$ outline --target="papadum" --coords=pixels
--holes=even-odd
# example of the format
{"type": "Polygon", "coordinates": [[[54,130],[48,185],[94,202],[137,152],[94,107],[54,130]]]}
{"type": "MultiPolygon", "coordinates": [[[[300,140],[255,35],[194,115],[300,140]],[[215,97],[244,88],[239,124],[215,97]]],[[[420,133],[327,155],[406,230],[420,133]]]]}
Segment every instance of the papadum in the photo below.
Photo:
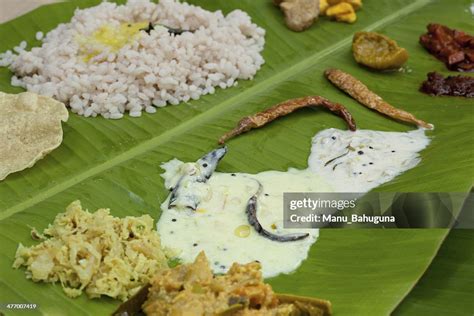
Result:
{"type": "Polygon", "coordinates": [[[68,117],[68,112],[64,104],[51,98],[28,92],[17,94],[7,94],[0,91],[0,137],[1,141],[0,150],[0,181],[4,179],[10,174],[31,167],[38,161],[61,144],[63,137],[61,121],[67,121],[68,117]]]}

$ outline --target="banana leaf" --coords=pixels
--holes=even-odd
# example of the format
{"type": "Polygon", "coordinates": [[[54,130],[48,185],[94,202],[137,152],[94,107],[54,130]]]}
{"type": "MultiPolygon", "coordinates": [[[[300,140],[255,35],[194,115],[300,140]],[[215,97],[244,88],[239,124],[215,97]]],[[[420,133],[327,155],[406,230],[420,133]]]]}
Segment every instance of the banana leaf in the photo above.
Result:
{"type": "MultiPolygon", "coordinates": [[[[42,229],[73,200],[80,199],[89,210],[107,206],[115,216],[150,214],[159,219],[159,204],[168,195],[160,177],[160,163],[175,157],[185,161],[192,161],[216,146],[218,137],[233,126],[242,117],[289,98],[308,95],[321,95],[347,106],[354,116],[359,128],[389,131],[408,131],[411,127],[388,119],[363,107],[324,80],[323,71],[329,67],[338,67],[356,76],[388,101],[435,125],[435,130],[428,133],[433,142],[422,153],[422,162],[416,167],[377,189],[382,191],[441,192],[467,192],[472,188],[474,164],[473,154],[474,128],[472,122],[472,100],[453,97],[431,97],[418,92],[418,87],[430,70],[448,74],[443,64],[427,53],[418,43],[418,38],[429,22],[437,22],[465,30],[472,29],[472,16],[469,10],[470,1],[391,0],[365,1],[355,24],[336,23],[322,18],[306,32],[294,33],[284,26],[281,12],[267,0],[192,0],[209,11],[219,9],[226,13],[237,8],[246,10],[255,22],[266,29],[265,64],[252,81],[240,81],[238,87],[222,90],[196,101],[160,109],[153,115],[146,114],[139,118],[126,117],[116,121],[72,115],[64,127],[64,141],[62,145],[30,169],[8,176],[0,185],[0,297],[4,303],[36,303],[40,307],[29,314],[65,315],[98,315],[111,313],[121,302],[106,298],[90,300],[83,296],[76,299],[67,298],[58,284],[37,284],[25,279],[23,271],[10,268],[19,242],[29,246],[34,243],[29,236],[30,226],[42,229]],[[410,52],[406,72],[377,73],[358,66],[351,56],[350,46],[353,32],[363,30],[375,30],[390,36],[410,52]]],[[[448,229],[372,230],[329,229],[321,231],[320,238],[311,249],[309,257],[295,273],[276,277],[268,280],[277,292],[320,297],[331,301],[336,315],[389,315],[416,284],[432,261],[447,234],[448,229]]],[[[320,130],[332,127],[344,129],[343,121],[324,111],[307,109],[281,119],[263,128],[229,141],[229,152],[219,167],[220,171],[258,172],[265,170],[285,170],[289,167],[304,168],[310,149],[310,138],[320,130]]],[[[86,7],[98,4],[99,0],[81,0],[48,5],[0,26],[0,52],[11,48],[26,39],[30,47],[39,44],[34,38],[37,31],[47,32],[59,23],[68,21],[77,7],[86,7]]],[[[22,89],[10,86],[11,72],[0,67],[0,91],[18,92],[22,89]]]]}
{"type": "Polygon", "coordinates": [[[423,277],[410,294],[397,308],[393,314],[394,316],[403,315],[451,315],[455,316],[470,315],[474,310],[474,305],[472,301],[472,294],[474,290],[473,278],[474,274],[474,230],[470,229],[462,229],[464,230],[453,229],[450,233],[438,253],[435,259],[423,277]]]}
{"type": "MultiPolygon", "coordinates": [[[[472,301],[472,294],[474,291],[474,285],[472,281],[474,274],[474,229],[452,229],[449,234],[432,263],[415,287],[396,309],[392,315],[417,315],[442,314],[459,316],[472,314],[474,310],[474,305],[472,301]]],[[[474,196],[471,194],[464,205],[462,210],[458,217],[458,224],[454,227],[459,228],[473,227],[474,222],[474,214],[472,211],[472,207],[474,200],[474,196]]]]}

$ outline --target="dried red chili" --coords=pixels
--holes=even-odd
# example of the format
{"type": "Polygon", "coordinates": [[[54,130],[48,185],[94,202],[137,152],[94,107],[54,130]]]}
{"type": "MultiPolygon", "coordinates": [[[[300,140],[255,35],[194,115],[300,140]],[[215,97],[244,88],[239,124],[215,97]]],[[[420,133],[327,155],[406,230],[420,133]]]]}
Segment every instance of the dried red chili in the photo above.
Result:
{"type": "Polygon", "coordinates": [[[234,129],[225,134],[219,139],[219,143],[222,144],[227,140],[235,136],[239,135],[252,129],[261,127],[274,120],[282,116],[289,114],[298,109],[306,107],[321,106],[328,108],[331,111],[342,117],[346,122],[350,130],[356,130],[356,125],[350,113],[343,105],[332,102],[321,96],[308,96],[306,97],[298,98],[285,101],[263,111],[246,117],[242,118],[234,129]]]}

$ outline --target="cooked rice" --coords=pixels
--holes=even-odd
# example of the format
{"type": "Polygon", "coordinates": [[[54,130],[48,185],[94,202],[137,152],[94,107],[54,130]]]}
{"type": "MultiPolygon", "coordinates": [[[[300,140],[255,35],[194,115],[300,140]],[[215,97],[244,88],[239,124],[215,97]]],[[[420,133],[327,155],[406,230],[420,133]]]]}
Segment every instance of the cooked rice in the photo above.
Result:
{"type": "Polygon", "coordinates": [[[0,66],[9,67],[15,74],[11,81],[12,85],[24,87],[29,91],[52,97],[69,105],[72,111],[87,117],[101,115],[106,118],[119,119],[127,111],[133,116],[140,116],[142,111],[154,113],[156,108],[197,99],[202,95],[215,93],[215,86],[223,89],[236,85],[238,79],[252,79],[265,61],[260,54],[263,48],[265,30],[252,23],[248,14],[240,10],[234,10],[225,17],[221,11],[211,12],[195,6],[173,0],[160,0],[158,4],[145,0],[129,0],[125,6],[104,2],[95,7],[76,11],[70,23],[61,24],[45,35],[39,32],[36,37],[44,43],[28,52],[24,41],[12,51],[0,54],[0,66]],[[184,30],[195,30],[172,36],[165,27],[158,26],[148,34],[141,31],[140,36],[126,44],[117,51],[104,49],[88,62],[81,53],[85,49],[77,38],[91,35],[105,24],[117,28],[122,23],[134,23],[144,21],[184,30]]]}

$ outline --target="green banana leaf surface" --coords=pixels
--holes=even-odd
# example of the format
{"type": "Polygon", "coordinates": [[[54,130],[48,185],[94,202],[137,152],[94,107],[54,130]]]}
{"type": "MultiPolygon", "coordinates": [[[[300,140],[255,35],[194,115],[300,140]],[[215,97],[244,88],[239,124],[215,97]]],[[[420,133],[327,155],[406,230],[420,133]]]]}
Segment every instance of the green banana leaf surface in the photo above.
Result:
{"type": "MultiPolygon", "coordinates": [[[[30,227],[43,229],[72,201],[80,199],[90,211],[106,206],[116,216],[151,214],[157,220],[160,215],[159,205],[168,195],[161,177],[160,163],[176,157],[184,161],[193,161],[217,146],[218,137],[233,127],[240,118],[290,98],[309,95],[320,95],[345,105],[353,115],[359,128],[387,131],[408,131],[414,127],[390,120],[362,106],[330,84],[322,74],[326,68],[337,67],[354,75],[389,102],[435,125],[435,130],[426,132],[433,142],[421,153],[422,163],[376,190],[399,192],[469,192],[472,186],[474,165],[473,151],[474,133],[472,100],[455,97],[431,97],[417,91],[429,71],[451,74],[442,63],[426,52],[417,41],[431,21],[472,32],[474,21],[468,0],[366,0],[355,24],[337,23],[322,17],[307,31],[296,34],[284,26],[282,13],[267,0],[191,0],[207,10],[222,10],[225,14],[235,9],[245,10],[258,25],[266,29],[266,43],[263,53],[266,63],[252,81],[240,81],[237,87],[223,90],[191,102],[159,109],[156,114],[145,114],[138,118],[125,117],[120,120],[82,117],[71,113],[69,121],[63,125],[64,139],[63,144],[31,168],[9,176],[0,185],[0,303],[36,303],[40,308],[23,314],[66,315],[108,315],[121,302],[106,298],[90,300],[83,295],[76,299],[67,298],[59,285],[34,283],[25,278],[24,271],[11,268],[18,242],[31,246],[30,227]],[[384,73],[370,71],[354,62],[350,49],[353,33],[361,30],[382,32],[395,40],[411,54],[404,72],[384,73]]],[[[335,315],[387,315],[392,313],[423,275],[436,255],[449,231],[445,229],[325,229],[311,249],[308,258],[296,272],[267,280],[276,291],[322,298],[332,301],[335,315]]],[[[226,172],[235,171],[253,173],[266,170],[285,170],[289,167],[305,168],[313,135],[326,128],[347,128],[341,119],[321,109],[304,109],[258,130],[243,135],[228,142],[229,151],[217,169],[226,172]]],[[[34,38],[37,31],[46,32],[69,20],[76,8],[97,5],[98,0],[81,0],[48,5],[0,26],[0,52],[10,49],[25,39],[30,47],[40,44],[34,38]]],[[[472,233],[457,233],[440,254],[446,259],[466,242],[472,244],[472,233]]],[[[408,297],[409,303],[400,306],[396,313],[402,315],[419,299],[437,290],[427,286],[408,297]]],[[[0,67],[0,91],[13,93],[23,91],[10,85],[11,72],[0,67]]],[[[444,267],[442,261],[428,278],[440,286],[450,286],[449,281],[441,282],[444,267]]],[[[461,304],[452,304],[459,315],[469,312],[468,300],[461,300],[461,304]]],[[[469,288],[463,285],[460,290],[466,295],[469,288]]],[[[0,310],[9,315],[12,311],[0,310]]]]}
{"type": "Polygon", "coordinates": [[[460,316],[472,314],[474,307],[474,303],[472,300],[472,293],[474,293],[474,286],[472,279],[474,272],[474,229],[464,230],[453,229],[447,237],[435,259],[425,274],[416,286],[397,308],[393,314],[397,316],[410,315],[445,315],[460,316]]]}

